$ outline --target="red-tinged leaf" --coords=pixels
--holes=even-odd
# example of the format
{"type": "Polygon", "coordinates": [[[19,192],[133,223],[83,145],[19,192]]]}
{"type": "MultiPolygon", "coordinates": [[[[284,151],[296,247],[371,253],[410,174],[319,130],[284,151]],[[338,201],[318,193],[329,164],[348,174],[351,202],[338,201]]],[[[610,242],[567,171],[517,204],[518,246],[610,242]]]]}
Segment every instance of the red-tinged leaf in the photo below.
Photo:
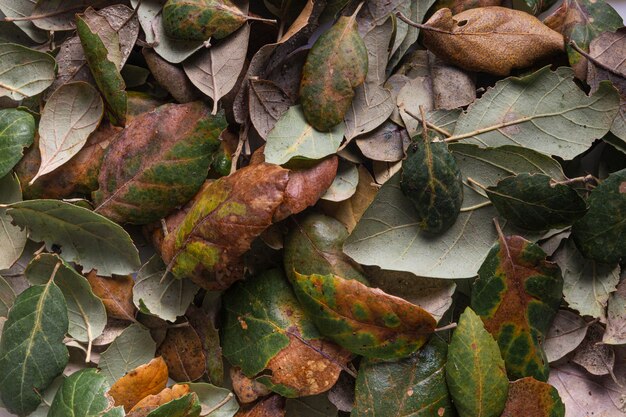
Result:
{"type": "Polygon", "coordinates": [[[202,377],[206,370],[206,359],[201,340],[195,330],[190,326],[176,327],[168,329],[165,339],[158,348],[156,354],[163,357],[168,367],[170,377],[176,381],[195,381],[202,377]]]}
{"type": "Polygon", "coordinates": [[[517,417],[521,416],[544,417],[565,417],[565,408],[557,390],[552,386],[544,382],[537,381],[531,377],[526,377],[510,383],[508,396],[505,408],[501,417],[517,417]]]}

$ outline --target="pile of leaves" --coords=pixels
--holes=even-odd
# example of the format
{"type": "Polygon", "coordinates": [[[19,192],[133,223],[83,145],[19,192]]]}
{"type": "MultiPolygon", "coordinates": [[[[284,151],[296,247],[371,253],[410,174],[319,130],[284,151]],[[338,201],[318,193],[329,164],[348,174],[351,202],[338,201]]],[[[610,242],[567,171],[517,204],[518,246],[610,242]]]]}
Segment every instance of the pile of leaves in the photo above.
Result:
{"type": "Polygon", "coordinates": [[[616,417],[626,414],[626,280],[619,264],[626,261],[626,32],[620,16],[603,0],[522,0],[504,4],[499,0],[270,0],[250,2],[239,0],[0,0],[0,401],[12,415],[151,417],[311,416],[616,417]]]}

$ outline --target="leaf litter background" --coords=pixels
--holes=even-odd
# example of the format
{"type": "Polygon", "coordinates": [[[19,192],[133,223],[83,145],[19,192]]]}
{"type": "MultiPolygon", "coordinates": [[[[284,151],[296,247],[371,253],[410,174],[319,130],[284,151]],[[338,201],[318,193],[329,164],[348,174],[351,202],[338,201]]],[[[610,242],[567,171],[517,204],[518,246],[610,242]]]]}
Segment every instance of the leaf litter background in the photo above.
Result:
{"type": "Polygon", "coordinates": [[[622,416],[626,411],[626,282],[621,266],[625,256],[626,98],[624,4],[582,0],[514,2],[499,10],[500,1],[269,1],[254,3],[205,0],[80,1],[68,8],[67,1],[0,1],[0,326],[0,415],[67,416],[497,416],[622,416]]]}

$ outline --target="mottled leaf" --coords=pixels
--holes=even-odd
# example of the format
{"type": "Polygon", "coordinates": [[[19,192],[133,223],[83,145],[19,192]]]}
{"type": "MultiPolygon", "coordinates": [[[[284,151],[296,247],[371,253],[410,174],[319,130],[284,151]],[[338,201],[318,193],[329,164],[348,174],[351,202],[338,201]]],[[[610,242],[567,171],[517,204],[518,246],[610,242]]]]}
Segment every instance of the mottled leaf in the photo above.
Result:
{"type": "Polygon", "coordinates": [[[67,309],[63,295],[51,278],[46,285],[32,286],[17,297],[2,331],[0,342],[0,396],[6,408],[12,413],[20,415],[27,415],[36,409],[42,399],[37,392],[43,392],[64,369],[68,361],[68,350],[62,342],[68,327],[67,309]]]}
{"type": "Polygon", "coordinates": [[[515,417],[525,415],[536,417],[565,417],[565,408],[557,390],[552,386],[544,382],[538,381],[530,377],[527,377],[510,383],[508,396],[505,408],[501,417],[515,417]]]}
{"type": "Polygon", "coordinates": [[[260,400],[249,408],[240,410],[236,415],[236,417],[285,417],[285,398],[278,395],[274,394],[260,400]]]}
{"type": "Polygon", "coordinates": [[[98,180],[100,187],[93,195],[96,206],[95,211],[118,222],[145,224],[159,219],[170,213],[173,209],[186,203],[194,196],[204,182],[214,155],[219,146],[219,135],[227,124],[223,114],[211,117],[209,108],[200,101],[186,104],[166,104],[138,117],[121,133],[111,145],[103,161],[98,180]]]}
{"type": "Polygon", "coordinates": [[[229,0],[168,0],[163,7],[163,18],[166,34],[174,39],[204,41],[210,38],[219,39],[225,38],[243,25],[248,18],[237,6],[229,0]]]}
{"type": "Polygon", "coordinates": [[[99,366],[106,377],[109,384],[112,384],[131,370],[141,365],[148,363],[155,356],[156,345],[148,330],[139,324],[133,324],[126,328],[101,355],[99,366]]]}
{"type": "Polygon", "coordinates": [[[67,261],[75,262],[83,266],[86,270],[97,269],[100,275],[107,276],[114,274],[125,274],[134,272],[140,267],[138,252],[127,232],[118,225],[103,217],[89,210],[66,202],[55,200],[31,200],[11,204],[7,212],[20,227],[27,227],[30,233],[30,238],[36,241],[44,241],[48,250],[55,246],[60,246],[63,259],[67,261]]]}
{"type": "Polygon", "coordinates": [[[39,94],[51,85],[54,79],[55,71],[55,60],[51,55],[19,45],[10,43],[0,44],[0,97],[7,96],[14,100],[21,100],[39,94]]]}
{"type": "Polygon", "coordinates": [[[582,317],[574,313],[567,310],[559,310],[556,315],[544,341],[543,346],[548,362],[552,363],[560,359],[578,347],[586,335],[588,325],[582,317]]]}
{"type": "Polygon", "coordinates": [[[6,177],[9,172],[20,160],[23,154],[23,149],[30,146],[33,142],[35,131],[35,121],[32,115],[25,111],[14,109],[2,109],[0,112],[0,178],[6,177]]]}
{"type": "Polygon", "coordinates": [[[504,409],[509,388],[504,362],[501,357],[497,343],[490,334],[486,331],[480,318],[468,307],[460,317],[458,325],[453,334],[448,350],[446,368],[446,378],[449,390],[460,417],[499,417],[504,409]]]}
{"type": "Polygon", "coordinates": [[[106,309],[108,317],[123,320],[133,321],[135,316],[136,310],[133,304],[133,287],[135,282],[132,276],[128,275],[123,276],[117,275],[110,277],[106,277],[98,276],[96,271],[92,271],[85,276],[96,296],[101,299],[106,309]]]}
{"type": "Polygon", "coordinates": [[[64,380],[62,385],[56,394],[52,403],[48,416],[53,417],[81,416],[82,417],[97,417],[101,416],[103,412],[109,408],[109,401],[105,394],[109,387],[106,378],[95,369],[84,369],[74,373],[64,380]]]}
{"type": "MultiPolygon", "coordinates": [[[[23,251],[27,241],[27,234],[26,230],[22,230],[18,227],[11,224],[11,219],[6,213],[6,208],[0,208],[0,246],[2,249],[0,252],[0,270],[7,269],[11,267],[20,257],[23,251]]],[[[22,195],[19,182],[17,178],[14,174],[8,174],[0,178],[0,204],[8,204],[21,201],[22,195]]]]}
{"type": "Polygon", "coordinates": [[[498,343],[510,380],[531,376],[540,381],[548,380],[549,367],[542,345],[551,323],[558,310],[562,296],[563,282],[560,269],[555,263],[547,261],[545,252],[537,245],[517,236],[506,237],[501,235],[498,242],[491,250],[478,272],[478,278],[474,282],[471,297],[471,307],[482,319],[486,328],[498,343]]]}
{"type": "Polygon", "coordinates": [[[451,417],[456,414],[448,393],[445,376],[445,368],[447,349],[447,344],[441,339],[434,335],[424,347],[410,357],[393,362],[378,362],[367,358],[361,362],[357,376],[355,406],[351,414],[355,417],[387,417],[404,415],[408,416],[423,417],[434,416],[451,417]]]}
{"type": "Polygon", "coordinates": [[[116,406],[123,406],[127,412],[142,399],[149,395],[158,393],[165,388],[168,380],[168,369],[166,363],[160,356],[151,360],[149,363],[136,367],[120,378],[112,385],[108,393],[114,400],[116,406]]]}

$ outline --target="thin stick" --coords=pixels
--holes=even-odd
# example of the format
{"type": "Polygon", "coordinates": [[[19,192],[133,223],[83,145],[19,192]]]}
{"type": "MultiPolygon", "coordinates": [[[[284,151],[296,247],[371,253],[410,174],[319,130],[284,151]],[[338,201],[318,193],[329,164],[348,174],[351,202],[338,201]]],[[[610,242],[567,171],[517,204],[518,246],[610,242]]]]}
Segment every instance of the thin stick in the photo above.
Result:
{"type": "Polygon", "coordinates": [[[410,19],[401,12],[397,12],[396,15],[398,19],[414,27],[425,30],[452,35],[453,35],[453,33],[449,31],[444,30],[430,26],[415,22],[410,19]]]}
{"type": "Polygon", "coordinates": [[[460,209],[460,212],[467,212],[475,210],[484,207],[489,206],[493,203],[490,201],[486,201],[482,203],[481,203],[471,206],[463,208],[460,209]]]}
{"type": "Polygon", "coordinates": [[[502,242],[504,242],[505,238],[504,234],[500,226],[498,219],[494,217],[492,220],[496,229],[499,239],[502,242]]]}
{"type": "Polygon", "coordinates": [[[626,79],[626,74],[618,71],[604,64],[593,57],[588,53],[583,50],[577,45],[575,41],[570,41],[569,44],[574,50],[583,56],[590,61],[596,66],[601,68],[621,78],[626,79]]]}
{"type": "Polygon", "coordinates": [[[424,119],[423,121],[419,116],[418,116],[414,114],[405,108],[404,107],[400,109],[411,117],[420,122],[425,122],[428,127],[433,130],[445,136],[446,137],[450,137],[453,135],[447,131],[431,123],[424,119]]]}
{"type": "Polygon", "coordinates": [[[597,179],[592,175],[585,175],[587,176],[583,176],[570,179],[562,181],[552,181],[552,184],[557,185],[572,185],[581,183],[586,186],[589,185],[593,185],[597,184],[597,179]]]}
{"type": "Polygon", "coordinates": [[[422,136],[426,141],[427,139],[428,129],[424,110],[423,105],[419,105],[419,109],[421,117],[422,126],[423,132],[422,131],[422,136]]]}
{"type": "Polygon", "coordinates": [[[456,328],[457,327],[457,323],[451,323],[442,327],[438,328],[435,329],[434,332],[440,332],[445,331],[456,328]]]}
{"type": "Polygon", "coordinates": [[[217,404],[212,408],[207,411],[207,412],[202,415],[207,416],[209,415],[223,406],[231,400],[234,396],[233,392],[229,392],[224,399],[223,399],[217,404]]]}
{"type": "Polygon", "coordinates": [[[470,177],[468,177],[467,180],[468,183],[472,185],[474,185],[482,189],[482,190],[486,190],[488,188],[486,187],[477,181],[470,177]]]}

